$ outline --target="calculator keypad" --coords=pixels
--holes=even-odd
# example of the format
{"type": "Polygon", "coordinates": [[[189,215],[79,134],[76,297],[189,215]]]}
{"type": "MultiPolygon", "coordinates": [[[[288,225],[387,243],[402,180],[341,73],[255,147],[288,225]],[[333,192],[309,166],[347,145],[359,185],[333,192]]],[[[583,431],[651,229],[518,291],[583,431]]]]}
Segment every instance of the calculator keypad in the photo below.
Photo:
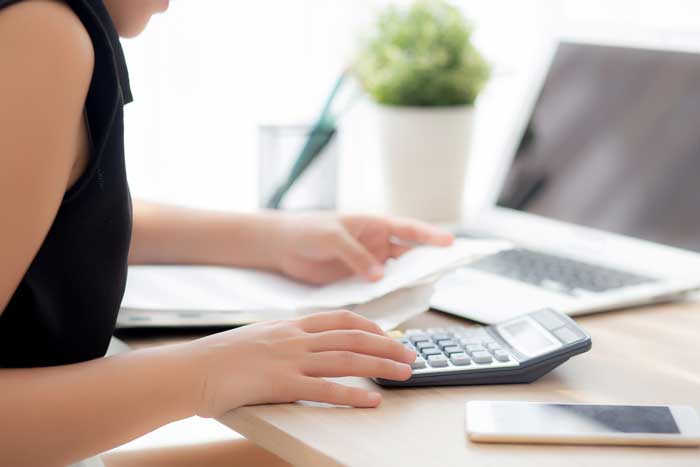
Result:
{"type": "Polygon", "coordinates": [[[514,367],[519,364],[510,353],[488,333],[482,328],[455,327],[447,329],[443,328],[415,329],[405,331],[401,340],[404,345],[415,350],[419,354],[412,366],[414,374],[432,373],[451,371],[467,371],[482,370],[487,368],[514,367]]]}
{"type": "Polygon", "coordinates": [[[433,328],[389,331],[389,336],[400,341],[407,347],[417,352],[417,359],[411,364],[413,376],[405,381],[398,381],[376,378],[376,382],[384,386],[397,387],[518,383],[530,383],[565,362],[571,357],[588,351],[591,347],[591,337],[572,320],[556,310],[544,309],[524,314],[510,320],[489,326],[433,328]]]}

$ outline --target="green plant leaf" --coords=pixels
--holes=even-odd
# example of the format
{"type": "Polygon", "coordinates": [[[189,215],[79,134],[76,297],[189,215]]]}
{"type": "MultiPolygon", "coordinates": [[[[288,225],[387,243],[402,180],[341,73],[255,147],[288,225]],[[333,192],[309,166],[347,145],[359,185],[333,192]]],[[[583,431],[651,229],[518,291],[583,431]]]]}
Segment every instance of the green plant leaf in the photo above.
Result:
{"type": "Polygon", "coordinates": [[[444,0],[417,0],[409,9],[400,9],[392,5],[382,12],[375,23],[373,32],[364,42],[355,59],[353,70],[366,92],[380,104],[403,106],[445,106],[472,105],[490,76],[490,67],[471,42],[472,27],[459,10],[444,0]]]}

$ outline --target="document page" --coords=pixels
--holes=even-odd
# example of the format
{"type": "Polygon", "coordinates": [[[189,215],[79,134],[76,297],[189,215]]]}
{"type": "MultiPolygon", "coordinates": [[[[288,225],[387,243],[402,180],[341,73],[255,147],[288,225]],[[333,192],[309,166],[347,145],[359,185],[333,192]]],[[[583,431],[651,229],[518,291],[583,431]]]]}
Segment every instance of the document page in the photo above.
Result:
{"type": "MultiPolygon", "coordinates": [[[[298,282],[275,273],[245,269],[203,266],[130,266],[125,295],[122,304],[123,313],[134,311],[155,311],[241,313],[249,320],[253,316],[264,316],[268,319],[294,316],[312,310],[342,308],[369,303],[400,290],[418,286],[431,285],[442,275],[483,256],[493,254],[508,246],[506,242],[487,240],[460,240],[448,247],[419,246],[397,259],[390,260],[386,265],[384,278],[376,282],[369,282],[358,277],[350,278],[330,285],[318,287],[298,282]]],[[[423,286],[421,296],[427,294],[423,286]]]]}

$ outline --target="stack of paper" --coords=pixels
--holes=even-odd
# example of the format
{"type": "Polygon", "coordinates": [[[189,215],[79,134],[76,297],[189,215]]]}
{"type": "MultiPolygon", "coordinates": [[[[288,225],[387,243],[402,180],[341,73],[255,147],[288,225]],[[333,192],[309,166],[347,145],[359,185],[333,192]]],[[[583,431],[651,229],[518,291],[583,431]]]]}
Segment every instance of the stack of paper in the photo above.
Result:
{"type": "Polygon", "coordinates": [[[387,329],[427,309],[434,282],[446,273],[486,255],[492,254],[506,247],[503,242],[484,240],[457,240],[454,245],[445,248],[425,246],[416,247],[399,258],[388,262],[382,280],[372,283],[359,278],[347,279],[327,286],[317,287],[297,282],[274,273],[244,269],[201,266],[136,266],[130,268],[126,291],[117,325],[123,327],[184,326],[214,326],[243,324],[261,320],[288,318],[323,309],[351,308],[377,321],[387,329]]]}

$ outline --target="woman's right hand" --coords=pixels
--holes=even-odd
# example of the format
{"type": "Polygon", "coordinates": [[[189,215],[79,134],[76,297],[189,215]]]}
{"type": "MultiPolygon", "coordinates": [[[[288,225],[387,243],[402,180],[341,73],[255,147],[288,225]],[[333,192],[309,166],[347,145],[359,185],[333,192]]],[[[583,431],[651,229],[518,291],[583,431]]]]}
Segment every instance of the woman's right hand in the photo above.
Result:
{"type": "Polygon", "coordinates": [[[411,375],[410,363],[416,359],[416,353],[395,340],[387,337],[374,322],[347,310],[318,313],[294,320],[267,322],[251,325],[203,338],[184,345],[190,350],[198,380],[197,416],[215,417],[240,406],[268,403],[282,403],[304,400],[359,407],[376,407],[382,398],[379,393],[356,387],[348,387],[322,378],[347,376],[376,377],[395,380],[407,380],[411,375]]]}

